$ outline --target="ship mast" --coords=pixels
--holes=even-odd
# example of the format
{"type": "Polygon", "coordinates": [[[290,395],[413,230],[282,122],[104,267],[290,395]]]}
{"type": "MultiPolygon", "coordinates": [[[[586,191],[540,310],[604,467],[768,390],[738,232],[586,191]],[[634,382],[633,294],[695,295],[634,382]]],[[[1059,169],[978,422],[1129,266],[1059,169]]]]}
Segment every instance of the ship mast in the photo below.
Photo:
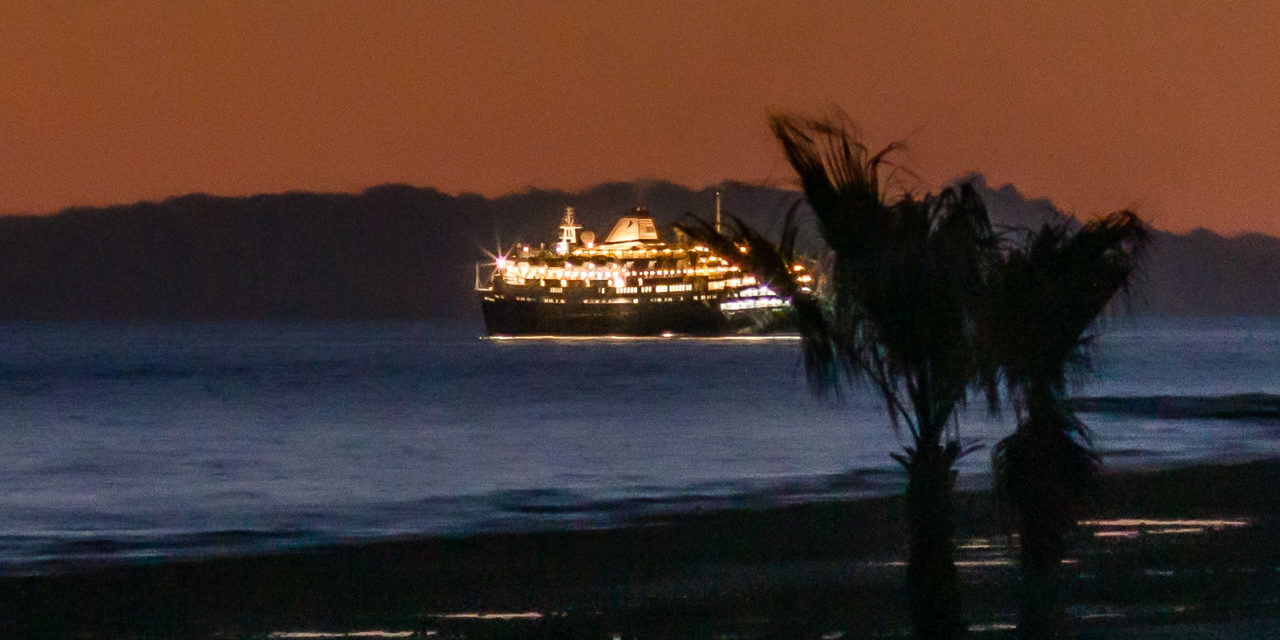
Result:
{"type": "Polygon", "coordinates": [[[721,234],[721,192],[716,190],[716,207],[715,230],[717,234],[721,234]]]}
{"type": "Polygon", "coordinates": [[[565,215],[560,225],[560,235],[559,240],[556,245],[556,253],[560,255],[567,255],[571,246],[577,243],[577,230],[582,227],[576,224],[573,207],[566,207],[565,215]]]}

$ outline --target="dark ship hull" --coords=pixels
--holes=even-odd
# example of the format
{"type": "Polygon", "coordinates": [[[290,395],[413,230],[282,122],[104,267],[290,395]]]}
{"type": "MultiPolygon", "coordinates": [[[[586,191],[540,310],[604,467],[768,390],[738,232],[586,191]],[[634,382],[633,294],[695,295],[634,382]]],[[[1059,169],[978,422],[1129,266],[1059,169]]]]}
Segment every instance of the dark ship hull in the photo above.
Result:
{"type": "Polygon", "coordinates": [[[491,335],[582,335],[591,336],[614,335],[641,336],[675,335],[714,336],[733,332],[735,328],[727,317],[712,303],[701,301],[673,302],[643,302],[624,304],[556,304],[506,299],[484,299],[482,305],[486,332],[491,335]]]}

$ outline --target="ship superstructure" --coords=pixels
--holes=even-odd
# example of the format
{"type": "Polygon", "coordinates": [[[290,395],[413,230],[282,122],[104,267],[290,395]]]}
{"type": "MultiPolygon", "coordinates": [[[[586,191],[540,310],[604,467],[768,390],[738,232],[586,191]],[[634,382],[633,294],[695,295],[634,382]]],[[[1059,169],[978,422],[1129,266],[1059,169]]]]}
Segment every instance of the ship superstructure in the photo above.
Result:
{"type": "Polygon", "coordinates": [[[565,211],[554,247],[549,250],[520,243],[488,265],[478,265],[476,289],[480,292],[486,330],[491,335],[719,335],[767,330],[780,324],[789,310],[789,303],[704,245],[680,241],[672,246],[661,240],[654,220],[642,206],[619,218],[603,242],[596,243],[594,234],[578,226],[572,206],[565,211]]]}

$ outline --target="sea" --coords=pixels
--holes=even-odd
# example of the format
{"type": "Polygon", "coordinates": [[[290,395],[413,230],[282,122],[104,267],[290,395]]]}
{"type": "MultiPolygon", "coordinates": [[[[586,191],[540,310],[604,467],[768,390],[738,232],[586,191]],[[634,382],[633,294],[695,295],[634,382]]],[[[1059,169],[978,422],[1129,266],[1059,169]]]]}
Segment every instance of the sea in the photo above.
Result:
{"type": "MultiPolygon", "coordinates": [[[[873,392],[856,386],[837,396],[816,397],[807,384],[796,338],[488,339],[476,320],[412,323],[208,323],[174,324],[0,323],[0,575],[36,574],[112,563],[256,553],[419,536],[616,526],[658,516],[713,509],[759,508],[900,492],[905,478],[889,454],[907,445],[873,392]]],[[[1190,401],[1252,393],[1265,403],[1280,397],[1280,318],[1187,319],[1128,317],[1109,320],[1092,350],[1094,371],[1077,375],[1074,394],[1129,400],[1163,396],[1190,401]]],[[[1082,413],[1109,468],[1125,469],[1232,463],[1280,455],[1280,421],[1270,416],[1127,411],[1082,413]]],[[[960,486],[979,487],[990,482],[990,448],[1014,427],[1011,412],[995,415],[976,397],[955,423],[964,442],[981,447],[960,462],[960,486]]]]}

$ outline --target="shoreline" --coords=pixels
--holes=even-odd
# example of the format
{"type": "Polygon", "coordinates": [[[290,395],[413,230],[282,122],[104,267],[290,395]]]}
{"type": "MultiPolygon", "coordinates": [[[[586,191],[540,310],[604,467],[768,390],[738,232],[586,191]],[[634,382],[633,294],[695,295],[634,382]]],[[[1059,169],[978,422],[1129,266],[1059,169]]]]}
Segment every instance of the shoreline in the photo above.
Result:
{"type": "MultiPolygon", "coordinates": [[[[414,538],[336,545],[293,552],[87,567],[54,575],[0,577],[0,630],[19,637],[119,637],[179,635],[192,638],[267,637],[271,632],[381,629],[479,637],[608,637],[618,631],[634,637],[708,637],[732,633],[742,637],[817,637],[839,631],[847,636],[892,635],[906,628],[901,576],[903,511],[900,496],[890,496],[779,507],[658,516],[614,528],[414,538]],[[485,613],[519,614],[524,617],[479,617],[485,613]]],[[[1065,588],[1071,630],[1087,635],[1134,625],[1145,628],[1254,623],[1269,631],[1280,622],[1280,458],[1232,465],[1200,465],[1167,470],[1107,472],[1100,481],[1102,498],[1072,542],[1073,575],[1065,588]]],[[[1017,565],[999,510],[986,490],[955,493],[957,544],[968,618],[976,635],[1005,633],[1016,609],[1017,565]]]]}

